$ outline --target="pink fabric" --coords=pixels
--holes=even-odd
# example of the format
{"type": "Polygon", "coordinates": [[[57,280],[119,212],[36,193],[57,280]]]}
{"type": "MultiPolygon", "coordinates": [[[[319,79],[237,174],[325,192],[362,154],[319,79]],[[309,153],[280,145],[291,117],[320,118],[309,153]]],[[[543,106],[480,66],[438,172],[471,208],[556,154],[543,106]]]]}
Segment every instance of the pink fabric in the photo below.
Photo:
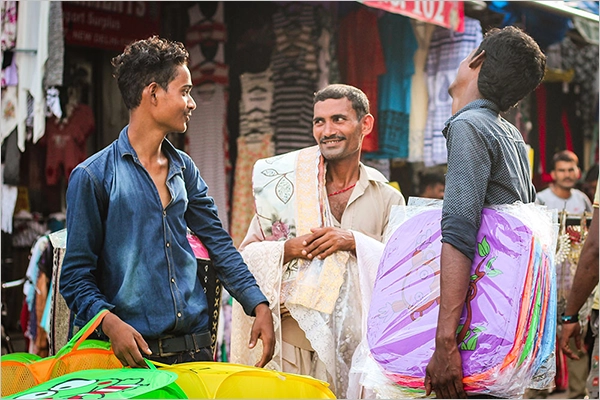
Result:
{"type": "Polygon", "coordinates": [[[203,259],[210,259],[209,254],[206,248],[196,235],[188,234],[187,237],[196,258],[203,259]]]}
{"type": "Polygon", "coordinates": [[[47,145],[46,170],[46,180],[48,185],[54,185],[58,183],[60,168],[62,166],[67,181],[71,172],[80,162],[86,159],[86,139],[92,133],[95,128],[94,115],[92,109],[88,105],[80,104],[73,110],[72,114],[65,123],[60,122],[54,117],[48,120],[43,140],[47,145]]]}

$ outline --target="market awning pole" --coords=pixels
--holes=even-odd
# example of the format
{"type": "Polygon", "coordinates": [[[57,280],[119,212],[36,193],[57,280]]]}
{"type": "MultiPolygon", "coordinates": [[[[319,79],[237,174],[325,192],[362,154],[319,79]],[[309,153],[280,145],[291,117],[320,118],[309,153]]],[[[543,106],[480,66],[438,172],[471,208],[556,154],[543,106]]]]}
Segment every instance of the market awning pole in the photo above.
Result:
{"type": "Polygon", "coordinates": [[[558,1],[525,1],[522,5],[530,6],[563,15],[567,17],[579,17],[588,20],[596,22],[600,22],[600,17],[593,13],[583,10],[568,6],[562,2],[558,1]]]}

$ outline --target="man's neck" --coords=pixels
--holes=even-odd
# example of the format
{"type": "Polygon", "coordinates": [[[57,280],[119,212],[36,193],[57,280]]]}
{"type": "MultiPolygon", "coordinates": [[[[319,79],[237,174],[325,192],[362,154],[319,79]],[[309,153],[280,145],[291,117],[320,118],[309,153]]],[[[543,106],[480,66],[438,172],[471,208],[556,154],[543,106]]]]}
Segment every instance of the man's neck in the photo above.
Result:
{"type": "Polygon", "coordinates": [[[150,161],[159,158],[161,155],[163,141],[167,135],[155,127],[149,126],[144,123],[139,123],[140,119],[130,118],[130,121],[128,129],[128,137],[131,145],[134,149],[141,160],[150,161]]]}
{"type": "Polygon", "coordinates": [[[555,184],[551,184],[550,187],[551,191],[558,197],[563,199],[567,199],[571,197],[571,195],[572,189],[568,188],[561,187],[555,184]]]}
{"type": "Polygon", "coordinates": [[[466,87],[464,87],[462,91],[458,93],[453,93],[452,100],[452,115],[456,114],[459,111],[467,105],[476,100],[484,98],[479,91],[476,80],[472,80],[466,87]]]}
{"type": "Polygon", "coordinates": [[[327,162],[327,168],[326,181],[328,184],[332,184],[336,187],[346,187],[356,182],[359,177],[359,160],[342,160],[338,161],[327,162]]]}

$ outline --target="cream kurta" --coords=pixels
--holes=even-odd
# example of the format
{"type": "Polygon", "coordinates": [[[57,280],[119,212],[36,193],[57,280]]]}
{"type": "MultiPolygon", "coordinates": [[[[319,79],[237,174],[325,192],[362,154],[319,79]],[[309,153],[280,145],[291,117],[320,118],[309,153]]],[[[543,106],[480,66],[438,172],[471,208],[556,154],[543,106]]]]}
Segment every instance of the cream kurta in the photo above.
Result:
{"type": "MultiPolygon", "coordinates": [[[[368,266],[361,264],[361,259],[351,255],[348,259],[346,272],[333,312],[329,314],[285,301],[281,291],[282,278],[289,264],[283,265],[284,241],[267,241],[256,215],[252,221],[245,239],[240,246],[240,251],[263,292],[269,300],[274,319],[276,338],[275,355],[267,367],[285,372],[304,374],[329,382],[332,390],[339,397],[345,397],[348,386],[348,376],[354,351],[365,333],[362,321],[365,307],[370,301],[370,295],[377,265],[371,261],[368,266]]],[[[384,176],[376,170],[361,163],[358,182],[351,195],[341,221],[333,221],[334,226],[353,231],[356,241],[368,242],[374,240],[382,243],[392,205],[406,204],[403,195],[388,184],[384,176]]],[[[261,350],[258,346],[250,352],[247,347],[247,340],[252,321],[241,316],[239,305],[234,305],[232,327],[231,362],[252,365],[259,359],[261,350]]]]}

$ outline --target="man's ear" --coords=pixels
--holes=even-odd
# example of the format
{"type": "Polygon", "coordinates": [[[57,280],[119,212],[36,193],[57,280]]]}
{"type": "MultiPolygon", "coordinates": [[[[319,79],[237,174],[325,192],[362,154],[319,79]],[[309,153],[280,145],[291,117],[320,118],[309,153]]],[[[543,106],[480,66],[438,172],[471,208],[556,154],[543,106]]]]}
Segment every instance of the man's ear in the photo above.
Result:
{"type": "Polygon", "coordinates": [[[474,69],[476,69],[481,66],[486,57],[485,50],[482,50],[482,51],[471,59],[469,63],[469,68],[474,69]]]}
{"type": "Polygon", "coordinates": [[[158,88],[158,84],[156,82],[152,82],[152,83],[145,87],[142,93],[142,98],[146,97],[152,104],[155,104],[157,99],[156,96],[158,88]]]}
{"type": "Polygon", "coordinates": [[[374,125],[374,117],[370,114],[366,114],[362,119],[361,121],[362,127],[361,131],[364,136],[365,136],[371,133],[374,125]]]}

